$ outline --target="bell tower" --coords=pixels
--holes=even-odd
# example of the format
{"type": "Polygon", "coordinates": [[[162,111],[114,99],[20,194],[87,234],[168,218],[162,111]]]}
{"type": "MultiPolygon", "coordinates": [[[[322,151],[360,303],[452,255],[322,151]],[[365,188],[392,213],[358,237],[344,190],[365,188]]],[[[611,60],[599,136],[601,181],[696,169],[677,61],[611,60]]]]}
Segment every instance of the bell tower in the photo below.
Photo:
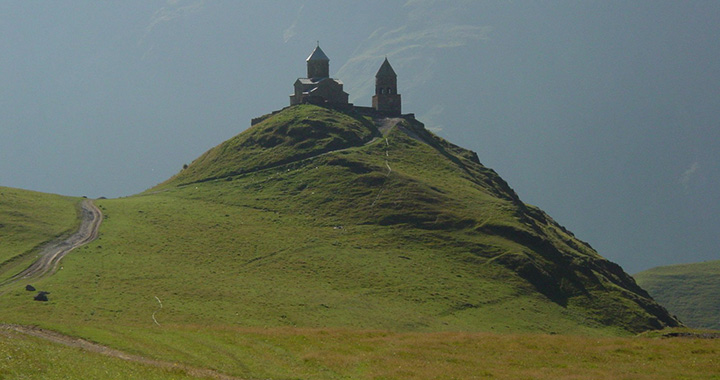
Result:
{"type": "Polygon", "coordinates": [[[397,116],[401,114],[401,97],[397,90],[397,76],[386,57],[385,60],[378,71],[375,77],[375,94],[372,98],[372,107],[378,111],[393,116],[397,116]]]}
{"type": "Polygon", "coordinates": [[[318,44],[306,61],[307,63],[307,78],[329,78],[329,59],[325,53],[321,49],[318,44]]]}

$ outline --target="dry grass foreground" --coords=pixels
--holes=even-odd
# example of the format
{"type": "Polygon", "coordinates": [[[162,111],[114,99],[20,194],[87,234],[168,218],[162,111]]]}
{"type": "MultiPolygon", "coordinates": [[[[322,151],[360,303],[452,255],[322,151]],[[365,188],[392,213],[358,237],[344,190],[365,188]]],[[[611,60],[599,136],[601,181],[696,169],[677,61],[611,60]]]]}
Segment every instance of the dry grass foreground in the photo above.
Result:
{"type": "MultiPolygon", "coordinates": [[[[251,372],[252,378],[292,379],[720,379],[719,339],[637,337],[629,338],[602,338],[578,336],[534,334],[503,334],[454,332],[432,333],[402,333],[332,329],[299,329],[295,328],[255,329],[226,329],[213,329],[212,333],[223,334],[235,344],[247,346],[249,352],[260,346],[268,349],[260,360],[266,368],[253,368],[253,363],[237,363],[238,367],[246,367],[239,372],[251,372]]],[[[215,371],[204,370],[124,353],[89,342],[44,330],[14,326],[4,326],[5,331],[11,330],[84,350],[86,355],[101,354],[167,370],[172,368],[174,377],[196,376],[203,378],[235,379],[215,371]]],[[[48,368],[39,368],[37,374],[24,374],[21,378],[74,378],[48,368]]],[[[6,368],[7,362],[0,369],[0,374],[14,373],[6,368]]],[[[156,373],[163,379],[168,372],[156,373]]]]}

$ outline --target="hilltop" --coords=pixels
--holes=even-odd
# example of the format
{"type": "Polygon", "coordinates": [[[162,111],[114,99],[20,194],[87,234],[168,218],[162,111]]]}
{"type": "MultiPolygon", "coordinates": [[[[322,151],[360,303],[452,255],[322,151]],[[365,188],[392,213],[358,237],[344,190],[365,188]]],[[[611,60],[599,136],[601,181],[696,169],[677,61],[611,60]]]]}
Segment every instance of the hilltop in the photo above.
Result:
{"type": "Polygon", "coordinates": [[[720,261],[665,266],[653,268],[634,275],[638,283],[644,288],[659,302],[666,306],[668,310],[689,326],[699,328],[720,329],[720,261]]]}

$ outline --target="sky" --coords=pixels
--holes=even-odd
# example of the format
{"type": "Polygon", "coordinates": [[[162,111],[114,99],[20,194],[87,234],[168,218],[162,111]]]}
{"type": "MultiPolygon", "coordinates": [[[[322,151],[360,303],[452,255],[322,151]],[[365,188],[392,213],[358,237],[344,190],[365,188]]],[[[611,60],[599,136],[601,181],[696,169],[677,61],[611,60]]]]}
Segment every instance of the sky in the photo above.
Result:
{"type": "Polygon", "coordinates": [[[58,194],[115,197],[133,195],[164,181],[205,151],[248,128],[251,119],[288,105],[294,80],[305,75],[305,59],[318,42],[330,59],[330,75],[343,81],[353,103],[369,106],[375,73],[386,56],[397,73],[404,112],[413,112],[433,133],[478,153],[481,162],[499,173],[525,202],[538,206],[605,257],[623,266],[630,273],[661,265],[720,259],[720,21],[720,3],[709,1],[442,1],[428,0],[341,2],[320,1],[144,0],[105,2],[76,0],[48,2],[0,1],[0,185],[58,194]]]}

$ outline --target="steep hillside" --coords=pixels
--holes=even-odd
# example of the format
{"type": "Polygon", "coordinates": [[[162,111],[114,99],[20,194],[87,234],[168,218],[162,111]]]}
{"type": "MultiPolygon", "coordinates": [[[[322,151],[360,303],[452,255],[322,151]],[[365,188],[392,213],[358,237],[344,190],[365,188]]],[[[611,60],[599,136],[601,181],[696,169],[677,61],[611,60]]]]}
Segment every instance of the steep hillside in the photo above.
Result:
{"type": "MultiPolygon", "coordinates": [[[[462,262],[459,266],[474,271],[481,267],[501,268],[516,274],[527,284],[561,307],[573,306],[587,312],[586,318],[603,325],[620,326],[631,331],[675,325],[675,321],[640,288],[619,266],[606,260],[540,210],[521,202],[513,191],[496,173],[480,164],[476,154],[449,143],[428,132],[418,121],[401,119],[384,122],[382,138],[370,140],[381,132],[366,118],[312,106],[291,107],[208,152],[175,177],[155,190],[211,180],[224,180],[211,186],[221,192],[212,202],[263,208],[285,215],[310,216],[316,225],[343,226],[385,226],[391,228],[399,241],[405,239],[425,241],[429,246],[441,244],[441,257],[455,250],[454,258],[462,262]],[[258,178],[253,174],[266,168],[272,168],[258,178]]],[[[479,308],[479,303],[465,302],[467,309],[479,308]]],[[[208,199],[204,194],[197,199],[208,199]]]]}
{"type": "Polygon", "coordinates": [[[666,306],[668,310],[689,326],[699,328],[720,329],[720,261],[707,262],[659,267],[644,271],[634,275],[638,283],[652,295],[657,301],[666,306]]]}

